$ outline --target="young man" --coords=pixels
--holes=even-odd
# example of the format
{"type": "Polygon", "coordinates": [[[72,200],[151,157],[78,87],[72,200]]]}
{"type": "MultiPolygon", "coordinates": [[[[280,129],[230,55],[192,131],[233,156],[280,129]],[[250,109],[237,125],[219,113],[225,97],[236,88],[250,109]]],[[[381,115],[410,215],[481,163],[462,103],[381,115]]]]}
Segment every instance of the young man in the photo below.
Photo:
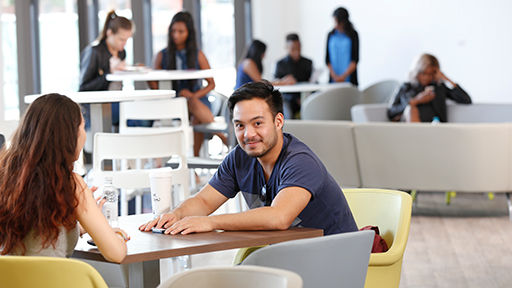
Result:
{"type": "MultiPolygon", "coordinates": [[[[289,34],[286,38],[286,47],[289,54],[278,62],[276,68],[275,77],[280,79],[288,75],[292,75],[297,82],[308,82],[311,76],[313,68],[312,61],[301,56],[301,44],[299,40],[299,36],[296,34],[289,34]]],[[[298,112],[300,112],[300,93],[285,93],[283,97],[290,109],[291,115],[285,115],[286,119],[293,119],[298,112]]]]}
{"type": "Polygon", "coordinates": [[[195,196],[184,201],[178,207],[154,220],[140,226],[140,231],[150,231],[152,227],[166,228],[165,234],[184,234],[217,230],[283,230],[293,226],[323,229],[325,235],[345,232],[356,231],[357,227],[344,195],[337,183],[314,153],[303,143],[293,136],[282,132],[284,121],[282,112],[283,102],[281,94],[268,81],[247,83],[236,90],[229,99],[229,107],[232,112],[236,135],[239,145],[230,152],[208,184],[195,196]],[[234,197],[240,190],[251,210],[238,213],[208,216],[230,198],[234,197]]]}

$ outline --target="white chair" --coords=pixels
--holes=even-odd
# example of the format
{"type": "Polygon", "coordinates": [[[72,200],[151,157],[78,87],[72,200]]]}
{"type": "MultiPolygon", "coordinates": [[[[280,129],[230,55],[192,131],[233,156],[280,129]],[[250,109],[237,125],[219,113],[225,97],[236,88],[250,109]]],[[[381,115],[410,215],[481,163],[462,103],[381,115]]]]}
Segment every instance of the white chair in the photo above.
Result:
{"type": "Polygon", "coordinates": [[[193,151],[192,149],[194,142],[192,125],[190,127],[187,102],[186,98],[180,97],[168,99],[160,100],[137,101],[125,102],[120,102],[120,115],[119,130],[120,134],[133,134],[158,133],[182,130],[185,132],[185,146],[190,153],[193,151]],[[147,127],[127,127],[127,120],[130,120],[161,120],[169,122],[170,120],[177,119],[179,120],[179,126],[147,127]]]}
{"type": "Polygon", "coordinates": [[[329,121],[289,120],[285,120],[284,131],[290,133],[308,145],[319,158],[340,186],[345,187],[361,187],[359,172],[353,134],[353,123],[346,121],[329,121]]]}
{"type": "Polygon", "coordinates": [[[364,287],[374,236],[374,232],[367,230],[326,236],[307,239],[284,242],[264,247],[252,253],[243,261],[241,265],[255,265],[289,270],[297,273],[302,277],[305,288],[322,287],[326,288],[343,287],[364,287]]]}
{"type": "Polygon", "coordinates": [[[363,104],[378,103],[387,103],[389,100],[396,92],[399,87],[400,83],[395,80],[384,80],[386,81],[381,81],[374,84],[370,86],[363,90],[363,104]]]}
{"type": "Polygon", "coordinates": [[[387,110],[388,104],[384,103],[375,103],[373,104],[362,104],[354,105],[351,109],[351,113],[352,121],[361,123],[362,122],[389,122],[387,114],[387,110]]]}
{"type": "Polygon", "coordinates": [[[356,87],[341,87],[328,90],[316,92],[309,96],[304,102],[301,107],[301,119],[306,120],[351,120],[350,110],[352,106],[362,103],[362,94],[356,87]]]}
{"type": "MultiPolygon", "coordinates": [[[[93,163],[94,180],[96,185],[101,185],[105,175],[113,175],[113,184],[115,188],[137,189],[150,187],[149,173],[148,169],[123,170],[119,171],[103,171],[102,166],[102,160],[129,159],[153,159],[171,157],[177,155],[181,160],[181,164],[175,169],[173,169],[173,185],[181,185],[181,193],[173,192],[174,205],[189,197],[189,181],[187,164],[184,152],[184,135],[183,131],[170,132],[154,134],[127,134],[97,133],[94,140],[93,163]]],[[[127,195],[121,191],[121,215],[127,215],[128,202],[127,195]]],[[[140,213],[141,201],[139,195],[136,205],[137,212],[140,213]]]]}
{"type": "Polygon", "coordinates": [[[254,266],[231,266],[229,267],[206,267],[193,269],[175,274],[170,278],[159,285],[158,288],[187,288],[191,287],[198,288],[236,288],[240,287],[249,288],[302,288],[302,280],[300,276],[293,272],[281,269],[270,268],[254,266]]]}

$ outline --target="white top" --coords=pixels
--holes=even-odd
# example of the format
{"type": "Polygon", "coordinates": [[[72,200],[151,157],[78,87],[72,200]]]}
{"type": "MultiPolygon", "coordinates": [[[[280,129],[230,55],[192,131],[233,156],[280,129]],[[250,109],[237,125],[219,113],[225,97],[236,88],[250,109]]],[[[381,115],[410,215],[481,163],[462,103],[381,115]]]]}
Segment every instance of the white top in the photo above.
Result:
{"type": "Polygon", "coordinates": [[[348,82],[332,83],[324,83],[320,84],[314,83],[306,83],[303,82],[292,85],[279,85],[273,86],[277,89],[282,93],[293,93],[308,92],[312,92],[322,90],[326,90],[335,88],[346,87],[350,87],[353,85],[348,82]]]}
{"type": "MultiPolygon", "coordinates": [[[[83,104],[84,103],[103,103],[120,102],[129,101],[150,100],[172,98],[176,96],[176,92],[173,90],[132,90],[130,91],[97,91],[77,92],[65,93],[64,95],[70,98],[77,103],[83,104]]],[[[25,95],[24,101],[28,104],[31,103],[36,99],[44,94],[25,95]]]]}
{"type": "Polygon", "coordinates": [[[199,79],[212,78],[216,72],[214,69],[207,69],[203,70],[153,70],[146,72],[116,72],[113,74],[106,74],[106,80],[111,81],[121,81],[125,80],[142,81],[150,81],[173,80],[182,80],[199,79]]]}

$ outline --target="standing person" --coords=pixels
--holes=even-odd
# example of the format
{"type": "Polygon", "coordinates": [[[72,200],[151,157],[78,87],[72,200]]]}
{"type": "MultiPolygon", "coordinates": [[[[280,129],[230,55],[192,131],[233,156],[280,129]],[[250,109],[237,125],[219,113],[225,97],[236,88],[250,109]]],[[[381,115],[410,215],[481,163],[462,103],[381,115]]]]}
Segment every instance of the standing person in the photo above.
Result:
{"type": "MultiPolygon", "coordinates": [[[[253,40],[247,50],[246,54],[240,62],[237,68],[237,77],[235,89],[239,88],[243,85],[247,83],[261,81],[263,72],[262,59],[264,58],[266,49],[266,44],[258,40],[253,40]]],[[[295,84],[296,80],[290,75],[288,75],[277,81],[272,82],[272,84],[277,85],[282,85],[295,84]]]]}
{"type": "Polygon", "coordinates": [[[427,54],[422,54],[414,62],[409,77],[409,82],[404,83],[388,108],[388,116],[391,121],[422,122],[432,122],[434,117],[438,117],[441,122],[447,122],[447,118],[446,99],[448,98],[460,103],[468,104],[472,103],[470,96],[457,84],[452,81],[441,72],[439,61],[433,55],[427,54]],[[448,88],[444,82],[449,82],[453,89],[448,88]]]}
{"type": "MultiPolygon", "coordinates": [[[[160,51],[156,56],[154,65],[155,69],[176,70],[199,70],[211,69],[208,61],[204,54],[198,47],[196,37],[196,33],[192,17],[189,12],[178,12],[173,18],[168,30],[168,43],[167,47],[160,51]]],[[[173,81],[173,89],[175,89],[178,96],[187,98],[188,109],[192,119],[192,124],[202,124],[214,122],[214,117],[211,111],[211,105],[208,99],[207,94],[215,88],[215,83],[213,78],[206,78],[207,83],[207,87],[202,87],[202,79],[173,81]]],[[[194,155],[198,156],[204,137],[203,133],[194,133],[194,155]]],[[[158,82],[150,82],[150,87],[154,89],[158,89],[158,82]]],[[[224,143],[228,143],[225,135],[221,134],[216,134],[222,139],[224,143]]]]}
{"type": "Polygon", "coordinates": [[[309,147],[295,137],[282,131],[284,123],[282,95],[267,80],[249,83],[236,90],[228,101],[229,108],[233,116],[234,129],[239,145],[232,150],[223,161],[218,170],[206,186],[197,194],[181,203],[178,207],[154,220],[140,226],[140,231],[150,231],[152,227],[166,228],[165,234],[185,234],[218,230],[283,230],[292,226],[323,229],[325,235],[354,231],[358,230],[342,190],[320,160],[309,147]],[[235,197],[240,190],[251,210],[233,214],[210,215],[219,207],[229,199],[235,197]]]}
{"type": "Polygon", "coordinates": [[[335,10],[333,14],[335,23],[335,27],[328,35],[327,43],[326,62],[330,72],[330,82],[349,82],[356,86],[358,85],[357,70],[357,64],[359,60],[359,40],[358,35],[349,19],[349,12],[344,8],[340,7],[335,10]]]}
{"type": "Polygon", "coordinates": [[[125,232],[117,228],[112,229],[94,199],[91,191],[80,176],[72,172],[73,164],[78,158],[86,139],[84,123],[79,106],[69,98],[58,94],[47,94],[38,98],[29,106],[12,139],[11,145],[0,153],[0,255],[13,255],[71,257],[79,236],[87,232],[93,239],[99,250],[106,259],[113,262],[121,262],[126,255],[127,249],[125,242],[128,237],[125,232]]]}
{"type": "MultiPolygon", "coordinates": [[[[114,11],[110,11],[107,15],[103,28],[98,38],[92,43],[84,49],[81,55],[81,63],[79,87],[79,91],[95,91],[118,90],[122,90],[122,82],[112,82],[106,80],[106,75],[117,70],[123,70],[125,66],[126,51],[124,49],[128,39],[132,37],[133,33],[133,24],[129,19],[117,15],[114,11]]],[[[119,103],[111,103],[112,115],[112,123],[115,127],[119,125],[119,103]]],[[[86,112],[85,116],[87,129],[89,126],[89,105],[84,105],[86,112]]]]}
{"type": "MultiPolygon", "coordinates": [[[[301,56],[301,43],[297,34],[289,34],[286,38],[286,46],[288,53],[288,55],[279,61],[276,66],[275,78],[283,78],[289,75],[297,82],[307,82],[311,77],[313,68],[312,61],[301,56]]],[[[289,109],[284,110],[285,119],[291,119],[296,118],[297,113],[300,112],[301,101],[300,97],[300,93],[284,93],[283,95],[285,107],[289,109]]]]}

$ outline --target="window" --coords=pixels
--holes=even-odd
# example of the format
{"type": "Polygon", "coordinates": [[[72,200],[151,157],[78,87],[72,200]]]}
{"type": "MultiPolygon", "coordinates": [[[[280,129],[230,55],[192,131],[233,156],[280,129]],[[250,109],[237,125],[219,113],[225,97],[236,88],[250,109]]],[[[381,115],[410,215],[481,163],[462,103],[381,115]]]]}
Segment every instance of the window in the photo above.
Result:
{"type": "MultiPolygon", "coordinates": [[[[151,1],[152,19],[153,55],[156,55],[158,52],[167,47],[168,32],[168,28],[174,15],[178,12],[183,11],[183,0],[155,0],[151,1]]],[[[147,63],[148,66],[153,66],[153,63],[147,63]]]]}
{"type": "Polygon", "coordinates": [[[234,0],[201,0],[201,33],[202,49],[208,60],[211,68],[223,70],[215,76],[216,90],[226,95],[230,95],[236,83],[236,73],[235,38],[234,15],[234,0]]]}
{"type": "Polygon", "coordinates": [[[0,122],[4,121],[19,120],[20,110],[19,112],[18,87],[18,74],[17,51],[16,21],[14,1],[1,1],[1,23],[2,39],[0,43],[2,43],[0,50],[3,56],[2,61],[3,64],[1,68],[2,70],[0,79],[3,80],[2,86],[3,104],[0,104],[0,108],[3,107],[5,111],[0,111],[0,116],[3,115],[4,119],[0,119],[0,122]]]}
{"type": "Polygon", "coordinates": [[[62,93],[78,91],[79,83],[79,50],[78,27],[77,0],[63,0],[59,1],[45,0],[40,0],[39,5],[39,22],[41,66],[41,91],[43,94],[57,92],[62,93]]]}

